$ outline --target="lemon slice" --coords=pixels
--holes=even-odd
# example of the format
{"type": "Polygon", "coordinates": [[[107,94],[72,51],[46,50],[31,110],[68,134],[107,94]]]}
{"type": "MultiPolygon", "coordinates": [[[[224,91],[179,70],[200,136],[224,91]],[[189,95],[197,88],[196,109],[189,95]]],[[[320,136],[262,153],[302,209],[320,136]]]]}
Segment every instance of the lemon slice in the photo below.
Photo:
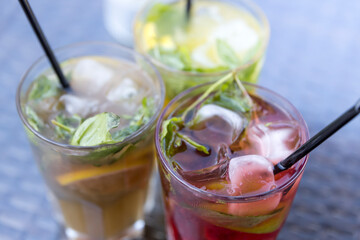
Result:
{"type": "Polygon", "coordinates": [[[132,168],[140,166],[148,163],[148,160],[143,160],[144,158],[148,158],[150,151],[142,151],[137,154],[130,154],[124,157],[127,158],[131,158],[131,160],[125,159],[120,159],[115,163],[111,165],[104,165],[100,167],[90,166],[87,168],[74,171],[63,174],[58,176],[57,180],[60,185],[64,186],[80,181],[87,179],[95,178],[111,174],[117,172],[122,171],[126,171],[132,168]]]}

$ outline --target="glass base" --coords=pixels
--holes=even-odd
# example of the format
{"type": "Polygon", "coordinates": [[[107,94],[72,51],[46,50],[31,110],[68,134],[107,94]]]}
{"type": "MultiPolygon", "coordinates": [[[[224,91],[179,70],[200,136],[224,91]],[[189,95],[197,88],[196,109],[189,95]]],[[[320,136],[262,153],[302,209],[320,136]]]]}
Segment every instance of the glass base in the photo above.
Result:
{"type": "Polygon", "coordinates": [[[115,236],[108,238],[94,238],[90,236],[88,236],[73,229],[69,228],[65,228],[65,233],[68,239],[71,240],[118,240],[122,239],[123,240],[127,240],[136,239],[142,236],[144,231],[145,225],[145,221],[143,220],[138,220],[130,227],[124,232],[123,232],[117,236],[115,236]]]}

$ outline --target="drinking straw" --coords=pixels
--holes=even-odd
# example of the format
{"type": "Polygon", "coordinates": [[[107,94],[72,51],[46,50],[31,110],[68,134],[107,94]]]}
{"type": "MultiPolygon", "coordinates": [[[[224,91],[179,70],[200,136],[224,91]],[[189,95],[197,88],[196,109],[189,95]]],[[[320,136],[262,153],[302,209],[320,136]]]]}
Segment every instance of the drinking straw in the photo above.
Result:
{"type": "Polygon", "coordinates": [[[280,162],[274,166],[274,171],[273,169],[274,174],[281,172],[288,169],[298,161],[304,157],[323,142],[344,126],[355,117],[360,113],[360,98],[354,106],[353,106],[339,117],[331,123],[310,139],[293,153],[285,159],[280,162]]]}
{"type": "Polygon", "coordinates": [[[190,19],[190,15],[192,6],[192,0],[186,0],[186,19],[188,20],[190,19]]]}
{"type": "Polygon", "coordinates": [[[50,46],[37,20],[27,0],[19,0],[19,2],[31,25],[47,56],[55,72],[59,79],[61,84],[64,89],[68,89],[71,87],[70,86],[64,75],[56,58],[53,51],[50,46]]]}

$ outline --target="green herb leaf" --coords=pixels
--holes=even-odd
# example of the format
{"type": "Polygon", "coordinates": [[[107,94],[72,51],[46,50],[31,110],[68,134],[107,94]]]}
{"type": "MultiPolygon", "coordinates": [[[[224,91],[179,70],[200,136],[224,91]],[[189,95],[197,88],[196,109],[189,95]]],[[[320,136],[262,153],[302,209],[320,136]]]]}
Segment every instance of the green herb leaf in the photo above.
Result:
{"type": "Polygon", "coordinates": [[[173,156],[174,152],[173,146],[175,142],[179,147],[179,140],[176,140],[176,133],[180,128],[180,127],[183,123],[183,122],[182,118],[176,117],[166,120],[162,123],[162,128],[160,138],[163,149],[165,149],[167,156],[173,156]]]}
{"type": "Polygon", "coordinates": [[[39,131],[39,129],[44,127],[44,123],[32,108],[28,106],[25,106],[25,113],[27,117],[27,120],[32,127],[37,131],[39,131]]]}
{"type": "Polygon", "coordinates": [[[36,80],[34,82],[31,88],[31,90],[29,94],[29,100],[38,100],[59,95],[60,91],[61,91],[60,87],[57,82],[53,81],[42,75],[36,80]]]}
{"type": "Polygon", "coordinates": [[[237,82],[228,82],[223,85],[221,90],[218,91],[213,97],[208,99],[205,103],[211,103],[226,108],[235,112],[242,113],[246,113],[251,111],[252,105],[252,101],[248,99],[248,96],[245,89],[240,88],[237,84],[237,82]]]}
{"type": "Polygon", "coordinates": [[[175,148],[181,147],[181,142],[182,140],[193,146],[199,151],[209,154],[209,150],[207,147],[196,142],[187,136],[181,134],[179,131],[182,127],[186,126],[191,127],[196,123],[196,114],[193,110],[200,107],[204,104],[210,103],[218,105],[238,113],[241,112],[247,117],[249,117],[252,106],[252,101],[242,84],[236,77],[234,73],[229,73],[229,74],[210,85],[207,90],[194,101],[190,106],[185,109],[179,117],[174,117],[163,122],[160,136],[162,147],[165,151],[168,157],[172,157],[175,153],[175,148]]]}
{"type": "Polygon", "coordinates": [[[161,54],[161,56],[160,61],[166,65],[167,66],[177,69],[181,70],[185,68],[185,64],[182,61],[178,54],[174,54],[168,53],[166,54],[161,54]]]}
{"type": "Polygon", "coordinates": [[[208,148],[196,142],[187,136],[179,133],[178,131],[177,133],[175,134],[189,144],[196,148],[196,150],[201,151],[199,152],[204,152],[205,154],[209,154],[209,152],[208,148]]]}
{"type": "Polygon", "coordinates": [[[217,39],[216,43],[217,51],[218,55],[225,65],[226,65],[231,68],[235,68],[239,66],[240,64],[240,62],[237,56],[235,51],[230,47],[226,41],[219,39],[217,39]]]}
{"type": "Polygon", "coordinates": [[[192,63],[189,50],[188,49],[184,47],[180,47],[173,49],[166,49],[160,46],[155,47],[149,51],[149,54],[160,61],[164,64],[171,67],[180,70],[192,71],[192,63]]]}
{"type": "MultiPolygon", "coordinates": [[[[140,129],[143,125],[147,123],[153,115],[155,110],[155,104],[153,99],[151,98],[149,99],[145,97],[142,101],[142,105],[141,106],[137,112],[133,118],[132,116],[129,126],[116,132],[112,134],[112,138],[117,142],[121,142],[122,141],[128,136],[140,129]]],[[[129,116],[124,117],[128,119],[129,119],[129,116]]]]}
{"type": "Polygon", "coordinates": [[[113,140],[117,142],[121,142],[127,137],[137,131],[141,126],[142,125],[131,125],[127,127],[118,131],[113,134],[112,135],[113,140]]]}
{"type": "Polygon", "coordinates": [[[56,116],[56,118],[51,121],[55,126],[56,137],[59,139],[70,139],[73,135],[76,130],[82,122],[83,120],[80,116],[76,114],[70,117],[64,115],[64,114],[60,114],[56,116]]]}
{"type": "Polygon", "coordinates": [[[211,93],[223,84],[226,83],[226,82],[234,79],[234,73],[229,73],[229,74],[220,79],[211,85],[210,86],[201,96],[184,111],[182,115],[182,118],[185,122],[185,119],[188,113],[199,104],[205,100],[211,93]]]}
{"type": "Polygon", "coordinates": [[[112,113],[104,112],[87,119],[79,126],[75,132],[73,137],[71,140],[71,145],[88,146],[94,146],[104,144],[109,144],[115,142],[110,134],[110,130],[119,126],[120,122],[120,117],[112,113]]]}
{"type": "Polygon", "coordinates": [[[175,4],[167,4],[157,3],[150,9],[146,19],[147,22],[154,22],[155,24],[158,35],[162,36],[163,35],[172,35],[178,27],[182,27],[186,24],[185,12],[175,4]]]}

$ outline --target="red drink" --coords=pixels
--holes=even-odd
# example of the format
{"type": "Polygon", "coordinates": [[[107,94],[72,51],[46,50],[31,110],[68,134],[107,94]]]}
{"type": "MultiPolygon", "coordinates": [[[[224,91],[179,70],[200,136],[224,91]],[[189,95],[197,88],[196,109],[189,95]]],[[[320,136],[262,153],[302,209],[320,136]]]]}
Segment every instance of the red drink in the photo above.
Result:
{"type": "MultiPolygon", "coordinates": [[[[205,84],[182,93],[172,101],[161,116],[157,126],[156,143],[165,204],[168,239],[185,240],[214,239],[276,239],[279,232],[288,214],[306,163],[306,158],[300,161],[290,169],[274,176],[272,172],[273,165],[285,158],[308,138],[307,128],[301,116],[291,104],[281,97],[267,90],[250,84],[246,85],[251,91],[252,106],[246,110],[246,104],[242,103],[243,109],[237,111],[229,99],[222,102],[218,99],[230,94],[219,94],[213,91],[202,101],[197,101],[201,94],[209,88],[210,84],[205,84]],[[181,118],[184,122],[175,124],[181,118]]],[[[235,101],[246,101],[246,97],[238,98],[233,94],[235,101]]]]}

